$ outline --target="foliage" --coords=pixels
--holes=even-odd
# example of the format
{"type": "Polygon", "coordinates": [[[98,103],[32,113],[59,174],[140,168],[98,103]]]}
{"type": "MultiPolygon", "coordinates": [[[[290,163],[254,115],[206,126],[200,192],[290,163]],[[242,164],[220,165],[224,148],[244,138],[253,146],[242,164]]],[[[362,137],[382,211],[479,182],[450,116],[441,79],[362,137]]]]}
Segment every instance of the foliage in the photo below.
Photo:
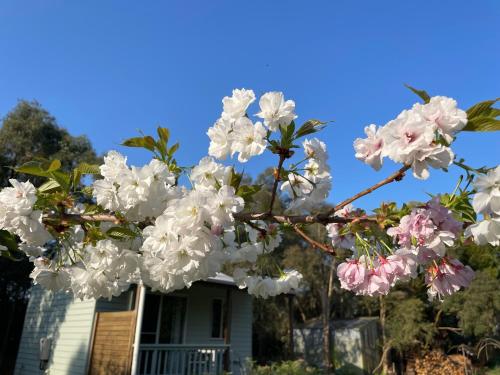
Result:
{"type": "Polygon", "coordinates": [[[325,373],[320,370],[309,366],[307,366],[303,361],[298,360],[294,361],[286,361],[274,363],[270,365],[260,366],[253,362],[249,362],[247,365],[248,370],[247,374],[250,375],[320,375],[325,373]]]}
{"type": "MultiPolygon", "coordinates": [[[[45,178],[16,172],[15,167],[28,162],[35,158],[39,158],[58,160],[61,165],[52,165],[52,168],[68,171],[79,166],[87,166],[91,163],[96,163],[100,161],[86,136],[71,136],[66,129],[60,127],[55,118],[41,106],[38,102],[21,100],[7,115],[4,119],[0,131],[0,159],[4,168],[0,168],[0,186],[8,186],[8,178],[16,178],[21,180],[29,178],[36,185],[40,185],[45,178]]],[[[2,230],[0,242],[8,247],[12,255],[10,259],[0,256],[0,303],[12,299],[24,299],[31,282],[28,276],[33,267],[23,253],[15,251],[16,246],[12,244],[14,237],[6,238],[7,232],[2,230]],[[12,256],[17,260],[13,267],[12,256]]],[[[46,170],[50,169],[48,164],[46,170]]]]}
{"type": "Polygon", "coordinates": [[[392,292],[392,302],[390,305],[387,322],[387,335],[392,347],[401,352],[415,348],[423,345],[426,346],[430,344],[436,331],[433,323],[426,320],[426,307],[425,302],[418,298],[412,297],[398,296],[401,298],[394,298],[399,294],[396,292],[392,292]]]}
{"type": "Polygon", "coordinates": [[[458,319],[458,325],[463,331],[464,335],[478,338],[483,337],[494,336],[497,332],[500,321],[500,279],[492,276],[490,272],[484,271],[477,271],[476,277],[468,288],[453,295],[444,302],[443,308],[445,312],[456,315],[458,319]]]}
{"type": "MultiPolygon", "coordinates": [[[[7,186],[9,177],[24,180],[28,178],[26,175],[14,172],[13,168],[38,158],[60,160],[62,170],[67,171],[74,169],[82,162],[93,164],[100,161],[86,136],[73,136],[65,129],[60,127],[54,117],[41,106],[38,102],[21,100],[14,109],[9,112],[4,119],[0,131],[0,160],[4,168],[0,168],[0,186],[7,186]]],[[[31,176],[30,179],[35,185],[39,185],[43,179],[31,176]]]]}

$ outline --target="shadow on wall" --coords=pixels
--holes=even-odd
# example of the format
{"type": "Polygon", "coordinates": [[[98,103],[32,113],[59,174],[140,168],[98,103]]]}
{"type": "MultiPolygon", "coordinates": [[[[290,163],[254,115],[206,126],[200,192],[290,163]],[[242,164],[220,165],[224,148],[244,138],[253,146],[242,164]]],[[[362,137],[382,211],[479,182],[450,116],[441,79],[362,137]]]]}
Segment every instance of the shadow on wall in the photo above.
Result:
{"type": "Polygon", "coordinates": [[[21,341],[17,357],[15,375],[30,375],[43,374],[44,372],[39,369],[40,361],[39,353],[40,349],[40,339],[45,337],[52,339],[51,354],[47,367],[52,366],[54,348],[59,338],[59,333],[60,325],[64,322],[69,305],[72,298],[71,294],[60,293],[54,293],[43,289],[39,286],[34,286],[30,292],[30,299],[25,319],[21,341]]]}

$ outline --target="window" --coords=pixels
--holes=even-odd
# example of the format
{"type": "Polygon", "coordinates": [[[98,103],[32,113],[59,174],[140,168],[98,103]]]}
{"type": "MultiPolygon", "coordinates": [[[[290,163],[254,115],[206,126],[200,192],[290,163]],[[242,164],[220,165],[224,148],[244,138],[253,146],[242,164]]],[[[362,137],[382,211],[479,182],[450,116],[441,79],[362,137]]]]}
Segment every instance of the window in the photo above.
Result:
{"type": "Polygon", "coordinates": [[[212,313],[211,336],[213,338],[223,338],[223,301],[220,299],[214,299],[212,302],[212,313]]]}
{"type": "Polygon", "coordinates": [[[169,296],[147,293],[145,302],[141,333],[141,343],[148,344],[179,344],[183,342],[185,321],[186,317],[187,301],[186,297],[173,296],[169,296]]]}
{"type": "Polygon", "coordinates": [[[169,296],[163,296],[163,301],[160,321],[158,342],[162,344],[179,344],[183,341],[186,310],[186,298],[169,296]]]}
{"type": "Polygon", "coordinates": [[[141,343],[148,344],[156,343],[157,324],[160,305],[162,295],[152,294],[147,293],[146,296],[144,308],[143,313],[142,328],[141,333],[141,343]]]}

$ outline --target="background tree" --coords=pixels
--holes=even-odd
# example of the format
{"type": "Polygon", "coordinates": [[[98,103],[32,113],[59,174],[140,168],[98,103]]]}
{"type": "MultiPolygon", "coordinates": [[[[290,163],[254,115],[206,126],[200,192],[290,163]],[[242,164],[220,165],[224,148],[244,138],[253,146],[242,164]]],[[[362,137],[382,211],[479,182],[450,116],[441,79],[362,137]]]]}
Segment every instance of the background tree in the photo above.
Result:
{"type": "MultiPolygon", "coordinates": [[[[17,174],[12,168],[20,165],[35,158],[43,158],[48,159],[55,158],[61,160],[62,170],[70,170],[75,167],[81,162],[96,163],[100,160],[97,156],[87,136],[73,136],[65,129],[59,126],[55,118],[36,101],[21,100],[12,111],[8,113],[2,122],[2,126],[0,130],[0,161],[2,165],[0,172],[0,187],[8,186],[8,178],[27,179],[27,176],[17,174]]],[[[36,186],[38,181],[30,175],[30,179],[36,186]]]]}
{"type": "MultiPolygon", "coordinates": [[[[8,186],[10,177],[22,180],[27,180],[28,176],[16,173],[13,168],[35,158],[54,159],[60,159],[63,170],[70,170],[81,162],[94,163],[99,163],[100,159],[96,154],[87,136],[73,136],[65,129],[59,126],[55,118],[36,101],[21,100],[4,118],[0,130],[0,187],[8,186]]],[[[0,374],[8,374],[12,372],[23,324],[26,306],[27,295],[31,282],[29,275],[34,265],[20,252],[19,259],[14,266],[8,258],[0,257],[0,319],[4,324],[4,329],[0,330],[0,374]]],[[[37,186],[43,179],[32,176],[28,178],[37,186]]]]}

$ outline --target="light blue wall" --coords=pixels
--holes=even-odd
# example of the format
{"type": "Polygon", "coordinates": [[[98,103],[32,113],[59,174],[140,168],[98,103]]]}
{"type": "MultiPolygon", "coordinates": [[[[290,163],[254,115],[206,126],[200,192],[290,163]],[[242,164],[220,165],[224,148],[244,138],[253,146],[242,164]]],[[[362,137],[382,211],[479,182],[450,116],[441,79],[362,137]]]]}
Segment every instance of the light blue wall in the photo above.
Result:
{"type": "Polygon", "coordinates": [[[55,293],[45,290],[38,286],[34,286],[31,290],[31,295],[28,305],[15,370],[15,375],[35,375],[44,373],[39,368],[39,342],[42,337],[49,337],[53,339],[49,375],[85,375],[95,307],[95,300],[82,301],[73,299],[72,294],[60,293],[55,293]]]}

